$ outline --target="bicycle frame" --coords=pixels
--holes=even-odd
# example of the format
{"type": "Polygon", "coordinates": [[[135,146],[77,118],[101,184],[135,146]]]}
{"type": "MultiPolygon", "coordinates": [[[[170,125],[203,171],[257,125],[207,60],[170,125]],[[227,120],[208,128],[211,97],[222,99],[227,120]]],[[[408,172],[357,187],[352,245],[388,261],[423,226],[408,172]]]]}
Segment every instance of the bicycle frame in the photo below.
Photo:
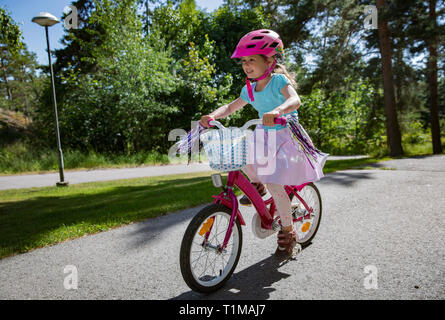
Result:
{"type": "MultiPolygon", "coordinates": [[[[218,250],[222,252],[226,246],[230,238],[235,221],[238,219],[241,225],[246,225],[244,220],[238,208],[238,201],[233,191],[233,186],[237,186],[250,200],[254,206],[261,220],[261,224],[262,228],[271,230],[274,222],[275,205],[273,198],[264,201],[256,189],[244,175],[238,170],[236,171],[230,171],[228,175],[227,184],[224,189],[218,196],[211,196],[215,199],[213,204],[221,204],[233,210],[231,216],[223,244],[218,250]],[[270,204],[270,209],[266,208],[270,204]]],[[[299,217],[292,220],[295,222],[309,217],[312,210],[298,194],[308,182],[299,186],[285,186],[285,190],[289,196],[292,192],[296,196],[306,209],[307,213],[304,217],[299,217]]],[[[254,119],[247,122],[241,129],[247,129],[249,126],[262,123],[262,119],[254,119]]],[[[224,127],[217,121],[212,119],[208,122],[210,126],[214,125],[221,129],[224,127]]],[[[277,124],[286,125],[287,121],[285,118],[276,118],[274,122],[277,124]]],[[[203,246],[207,242],[213,223],[212,223],[204,238],[203,246]]]]}
{"type": "MultiPolygon", "coordinates": [[[[241,171],[231,171],[228,175],[227,184],[222,192],[217,196],[211,196],[215,199],[213,203],[220,204],[232,209],[231,216],[223,244],[219,249],[221,253],[226,246],[230,238],[236,218],[240,221],[241,225],[246,225],[238,206],[238,201],[236,196],[233,191],[233,186],[237,186],[251,201],[260,217],[263,229],[272,229],[272,225],[274,221],[275,206],[272,196],[269,200],[264,201],[258,191],[242,173],[241,171]],[[270,204],[270,211],[266,206],[270,204]]],[[[289,194],[293,193],[303,205],[307,211],[309,216],[312,211],[303,199],[299,196],[297,192],[301,191],[307,183],[297,186],[285,186],[285,190],[289,194]]],[[[204,238],[204,242],[207,242],[211,229],[211,227],[204,238]]],[[[307,216],[294,219],[296,221],[306,218],[307,216]]]]}

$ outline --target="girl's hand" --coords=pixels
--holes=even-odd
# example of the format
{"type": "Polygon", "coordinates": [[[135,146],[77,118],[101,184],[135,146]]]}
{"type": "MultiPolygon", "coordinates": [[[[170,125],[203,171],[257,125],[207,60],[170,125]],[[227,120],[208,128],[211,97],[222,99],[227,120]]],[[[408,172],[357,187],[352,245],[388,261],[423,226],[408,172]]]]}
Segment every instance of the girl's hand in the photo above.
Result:
{"type": "Polygon", "coordinates": [[[209,115],[205,115],[201,117],[200,121],[201,125],[205,127],[205,128],[209,128],[208,122],[212,119],[214,120],[215,119],[211,116],[209,115]]]}
{"type": "Polygon", "coordinates": [[[263,121],[263,125],[266,126],[275,126],[274,119],[280,116],[280,113],[277,111],[271,111],[264,114],[262,119],[263,121]]]}

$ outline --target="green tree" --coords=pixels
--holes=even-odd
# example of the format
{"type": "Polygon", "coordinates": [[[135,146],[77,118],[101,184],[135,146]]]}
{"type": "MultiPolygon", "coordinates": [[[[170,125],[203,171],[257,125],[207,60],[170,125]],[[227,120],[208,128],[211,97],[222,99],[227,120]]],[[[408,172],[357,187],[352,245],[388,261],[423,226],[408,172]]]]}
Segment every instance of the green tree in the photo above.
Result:
{"type": "Polygon", "coordinates": [[[443,27],[439,28],[437,21],[436,0],[428,0],[428,14],[430,21],[429,29],[431,32],[432,36],[426,41],[428,46],[428,78],[430,98],[431,121],[431,125],[433,148],[433,153],[438,154],[443,152],[440,136],[439,108],[438,91],[438,51],[440,30],[445,31],[443,27]]]}
{"type": "MultiPolygon", "coordinates": [[[[439,56],[435,50],[442,42],[438,41],[440,35],[445,33],[443,31],[444,25],[437,25],[444,13],[444,5],[437,7],[437,17],[435,17],[435,6],[432,2],[412,0],[408,1],[391,1],[379,11],[379,15],[390,22],[388,28],[391,38],[392,71],[394,83],[394,100],[399,118],[411,121],[418,119],[422,120],[419,115],[428,119],[431,125],[433,138],[433,152],[441,152],[440,136],[438,90],[437,81],[438,77],[437,66],[434,62],[438,61],[439,56]],[[405,62],[427,55],[428,61],[425,70],[416,69],[405,62]],[[423,85],[425,78],[428,84],[428,94],[423,85]],[[425,112],[424,106],[429,106],[430,110],[425,112]]],[[[367,37],[368,45],[373,46],[382,42],[376,37],[367,37]]],[[[409,127],[409,123],[405,124],[399,121],[404,127],[409,127]]]]}
{"type": "MultiPolygon", "coordinates": [[[[54,54],[56,58],[54,65],[54,69],[55,77],[70,69],[74,69],[77,73],[85,73],[94,72],[97,66],[93,58],[92,54],[95,48],[100,47],[107,38],[106,30],[100,21],[91,19],[92,14],[96,9],[96,5],[101,6],[101,3],[94,0],[77,0],[70,3],[77,8],[78,18],[78,29],[73,28],[66,30],[61,42],[64,46],[63,48],[54,50],[54,54]]],[[[66,18],[67,14],[64,14],[62,19],[66,18]]]]}
{"type": "Polygon", "coordinates": [[[150,33],[156,33],[160,35],[164,41],[165,49],[171,48],[172,56],[176,62],[188,56],[190,43],[192,42],[198,46],[204,45],[205,41],[205,25],[210,17],[204,12],[197,10],[196,5],[194,0],[185,0],[178,2],[175,6],[173,2],[169,2],[165,5],[156,7],[151,15],[150,33]]]}
{"type": "Polygon", "coordinates": [[[392,67],[391,34],[388,25],[388,20],[387,5],[385,0],[377,0],[377,8],[380,13],[378,25],[379,47],[381,56],[383,83],[385,102],[386,118],[387,138],[391,156],[398,156],[403,155],[403,150],[401,142],[401,134],[397,117],[397,112],[395,102],[392,67]]]}
{"type": "MultiPolygon", "coordinates": [[[[154,9],[151,18],[150,32],[159,34],[165,42],[165,47],[171,49],[178,86],[173,96],[181,115],[173,123],[188,127],[191,120],[197,120],[202,114],[211,112],[220,105],[234,99],[238,96],[245,81],[240,68],[230,56],[240,38],[246,33],[254,29],[258,29],[266,26],[260,9],[232,11],[227,7],[223,6],[211,14],[198,10],[193,0],[185,0],[159,6],[154,9]]],[[[248,107],[241,113],[234,114],[229,121],[235,122],[245,117],[246,113],[254,114],[248,107]]]]}
{"type": "MultiPolygon", "coordinates": [[[[88,23],[101,25],[106,35],[100,45],[91,49],[89,56],[83,58],[89,65],[95,65],[95,72],[83,73],[82,69],[69,69],[61,79],[65,93],[60,106],[61,133],[65,144],[73,148],[92,149],[103,152],[119,152],[131,153],[135,151],[161,148],[169,125],[164,120],[169,114],[176,111],[175,107],[165,103],[175,86],[171,73],[171,59],[168,51],[162,50],[163,42],[157,37],[143,38],[141,24],[138,18],[136,2],[131,0],[121,1],[95,0],[95,10],[91,12],[88,23]]],[[[40,113],[40,128],[48,128],[44,125],[49,121],[44,108],[40,113]]],[[[49,131],[44,135],[51,136],[49,131]]]]}
{"type": "Polygon", "coordinates": [[[191,120],[198,120],[200,116],[209,113],[214,109],[216,104],[221,102],[227,94],[231,84],[231,77],[227,77],[226,81],[217,87],[213,79],[215,75],[215,65],[210,63],[212,59],[214,50],[213,43],[209,41],[206,34],[206,41],[203,47],[197,47],[192,41],[190,44],[188,56],[180,61],[176,66],[176,73],[178,86],[172,95],[177,103],[179,112],[173,123],[178,125],[182,128],[188,128],[191,120]]]}
{"type": "Polygon", "coordinates": [[[379,93],[375,92],[373,87],[368,80],[358,80],[351,78],[347,78],[344,82],[345,86],[343,90],[337,90],[330,93],[329,97],[321,82],[315,84],[313,89],[309,95],[302,95],[302,106],[299,110],[300,120],[307,130],[317,147],[327,152],[334,154],[352,154],[374,152],[381,147],[381,137],[384,133],[384,127],[380,125],[383,123],[384,115],[377,113],[370,107],[379,93]]]}
{"type": "Polygon", "coordinates": [[[444,52],[445,28],[445,24],[438,22],[443,20],[445,13],[445,7],[442,1],[430,0],[428,1],[410,1],[410,6],[406,9],[407,15],[401,19],[407,24],[408,45],[412,53],[419,53],[427,56],[427,60],[426,67],[424,71],[428,87],[427,103],[429,106],[429,119],[431,130],[433,149],[433,153],[437,154],[443,152],[440,136],[439,92],[438,77],[439,70],[438,63],[440,57],[439,52],[444,52]]]}
{"type": "Polygon", "coordinates": [[[42,89],[42,83],[45,79],[44,75],[37,76],[38,63],[35,54],[29,52],[25,46],[19,52],[12,53],[7,50],[3,51],[2,60],[6,67],[5,67],[4,71],[9,82],[4,81],[0,83],[0,92],[4,92],[4,88],[9,92],[7,100],[3,95],[0,99],[0,103],[4,108],[18,112],[21,112],[28,116],[32,116],[41,93],[42,89]]]}
{"type": "Polygon", "coordinates": [[[22,35],[19,27],[6,11],[2,8],[0,8],[0,63],[2,70],[2,78],[8,99],[11,100],[13,99],[12,92],[9,82],[7,71],[9,61],[11,57],[19,53],[19,52],[24,46],[22,39],[22,35]]]}

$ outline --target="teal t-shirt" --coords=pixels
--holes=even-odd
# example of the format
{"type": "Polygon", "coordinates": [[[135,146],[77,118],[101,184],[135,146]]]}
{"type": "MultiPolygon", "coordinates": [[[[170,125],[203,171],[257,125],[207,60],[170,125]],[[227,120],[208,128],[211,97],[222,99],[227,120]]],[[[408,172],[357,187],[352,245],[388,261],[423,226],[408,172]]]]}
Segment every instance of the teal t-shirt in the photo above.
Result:
{"type": "MultiPolygon", "coordinates": [[[[252,105],[258,112],[259,118],[262,119],[264,113],[271,111],[286,101],[286,98],[282,95],[281,90],[286,84],[291,84],[288,78],[283,74],[273,74],[271,79],[264,89],[258,92],[255,91],[256,85],[256,81],[252,85],[252,89],[254,98],[254,102],[250,100],[247,90],[247,84],[243,88],[240,97],[246,102],[252,105]]],[[[275,125],[275,127],[264,127],[265,130],[270,129],[275,129],[279,130],[285,128],[285,126],[275,125]]],[[[296,110],[290,113],[293,114],[299,114],[296,110]]]]}

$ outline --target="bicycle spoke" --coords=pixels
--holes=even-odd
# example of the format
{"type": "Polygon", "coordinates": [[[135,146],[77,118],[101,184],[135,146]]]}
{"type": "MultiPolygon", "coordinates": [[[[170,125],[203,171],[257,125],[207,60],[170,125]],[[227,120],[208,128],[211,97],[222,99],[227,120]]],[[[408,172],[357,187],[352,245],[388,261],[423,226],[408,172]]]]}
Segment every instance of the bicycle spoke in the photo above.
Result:
{"type": "Polygon", "coordinates": [[[226,230],[224,230],[219,233],[213,236],[212,240],[219,236],[219,235],[224,234],[224,236],[227,231],[228,230],[226,230]]]}
{"type": "Polygon", "coordinates": [[[213,262],[212,267],[213,275],[216,275],[215,269],[216,265],[216,259],[214,259],[213,262]]]}
{"type": "Polygon", "coordinates": [[[208,253],[207,253],[204,267],[204,271],[201,273],[200,277],[200,279],[205,272],[206,272],[207,268],[208,257],[208,253]]]}
{"type": "Polygon", "coordinates": [[[194,269],[199,262],[199,260],[202,256],[203,251],[201,251],[201,253],[198,258],[197,258],[190,263],[193,264],[196,260],[196,262],[195,266],[193,266],[194,269]]]}

